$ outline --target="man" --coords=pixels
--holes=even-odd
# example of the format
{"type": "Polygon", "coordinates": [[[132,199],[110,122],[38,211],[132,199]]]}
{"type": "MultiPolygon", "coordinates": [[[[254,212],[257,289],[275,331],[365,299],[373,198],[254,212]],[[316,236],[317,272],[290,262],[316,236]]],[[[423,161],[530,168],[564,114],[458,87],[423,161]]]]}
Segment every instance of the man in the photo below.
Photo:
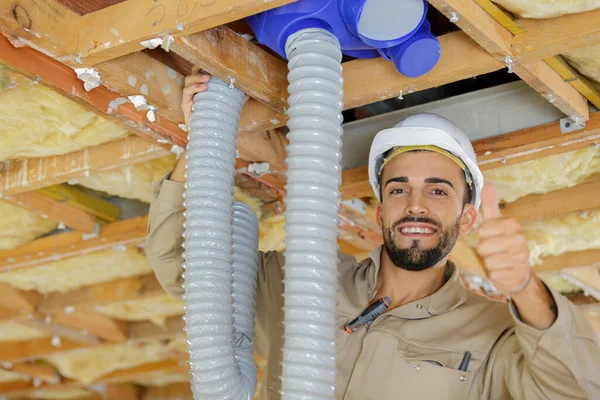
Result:
{"type": "MultiPolygon", "coordinates": [[[[359,263],[352,257],[340,253],[337,320],[338,366],[336,398],[341,400],[444,399],[572,399],[600,398],[600,346],[598,337],[581,313],[566,299],[543,283],[529,266],[527,242],[517,221],[501,217],[493,186],[483,187],[483,178],[477,166],[473,149],[467,137],[447,120],[434,115],[415,115],[376,135],[371,150],[369,168],[370,180],[381,203],[377,208],[377,219],[384,238],[384,245],[372,253],[370,258],[359,263]],[[465,235],[473,228],[480,203],[484,219],[478,231],[481,241],[477,249],[483,260],[490,279],[510,300],[508,304],[494,302],[471,292],[463,286],[456,267],[447,258],[459,235],[465,235]],[[384,296],[391,300],[390,307],[370,325],[349,333],[343,328],[370,305],[384,296]]],[[[185,166],[180,162],[170,177],[155,185],[146,250],[154,271],[164,288],[174,296],[181,296],[181,250],[184,217],[182,201],[185,166]]],[[[283,334],[283,255],[276,252],[260,253],[256,316],[255,349],[268,360],[259,399],[279,399],[283,334]]],[[[189,120],[193,94],[205,90],[209,77],[196,72],[186,79],[183,102],[184,113],[189,120]]]]}

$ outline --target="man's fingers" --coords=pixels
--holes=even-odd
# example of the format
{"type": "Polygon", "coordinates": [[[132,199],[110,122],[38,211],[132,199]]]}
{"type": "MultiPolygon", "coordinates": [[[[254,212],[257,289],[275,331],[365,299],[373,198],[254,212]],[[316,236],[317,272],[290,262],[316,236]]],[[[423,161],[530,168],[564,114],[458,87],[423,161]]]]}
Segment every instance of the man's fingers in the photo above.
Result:
{"type": "Polygon", "coordinates": [[[198,66],[194,65],[192,65],[191,72],[192,75],[199,74],[201,70],[202,69],[198,66]]]}
{"type": "Polygon", "coordinates": [[[489,220],[503,217],[502,216],[498,202],[496,188],[494,184],[485,184],[481,194],[482,198],[481,207],[484,219],[485,220],[489,220]]]}
{"type": "Polygon", "coordinates": [[[199,83],[205,83],[209,81],[211,77],[210,75],[206,74],[200,74],[198,75],[189,75],[185,77],[185,81],[184,86],[187,87],[194,84],[199,83]]]}
{"type": "Polygon", "coordinates": [[[521,225],[519,221],[513,218],[501,218],[497,219],[487,220],[482,223],[478,230],[479,235],[481,239],[485,239],[491,237],[501,235],[507,235],[516,234],[521,232],[521,225]]]}
{"type": "Polygon", "coordinates": [[[521,253],[508,254],[504,253],[491,255],[487,257],[483,257],[482,260],[487,271],[489,275],[495,272],[505,270],[511,270],[517,268],[522,265],[525,265],[528,261],[529,257],[528,253],[520,252],[521,253]]]}
{"type": "Polygon", "coordinates": [[[528,252],[528,242],[526,237],[520,233],[516,235],[503,235],[495,236],[481,240],[477,248],[479,255],[483,257],[487,257],[491,255],[505,253],[513,253],[528,252]]]}

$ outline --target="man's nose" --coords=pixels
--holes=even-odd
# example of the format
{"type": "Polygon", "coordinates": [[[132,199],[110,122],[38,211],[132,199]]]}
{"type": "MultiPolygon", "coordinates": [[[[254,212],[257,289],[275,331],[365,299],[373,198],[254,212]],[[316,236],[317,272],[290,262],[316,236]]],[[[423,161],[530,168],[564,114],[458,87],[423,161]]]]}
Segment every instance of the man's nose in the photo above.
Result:
{"type": "Polygon", "coordinates": [[[419,194],[411,194],[409,198],[409,202],[406,208],[406,215],[428,215],[428,209],[424,203],[425,198],[419,194]]]}

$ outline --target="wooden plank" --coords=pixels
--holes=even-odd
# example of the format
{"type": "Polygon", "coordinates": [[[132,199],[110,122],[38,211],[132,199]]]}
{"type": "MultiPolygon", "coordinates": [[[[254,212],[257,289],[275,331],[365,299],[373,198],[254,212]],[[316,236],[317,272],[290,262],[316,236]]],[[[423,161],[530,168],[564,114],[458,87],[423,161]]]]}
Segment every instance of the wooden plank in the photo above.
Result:
{"type": "Polygon", "coordinates": [[[225,24],[270,9],[294,2],[296,0],[228,0],[222,1],[164,0],[151,1],[145,0],[131,0],[88,14],[80,18],[79,51],[82,55],[82,60],[85,65],[91,65],[144,49],[140,42],[156,37],[187,35],[225,24]]]}
{"type": "Polygon", "coordinates": [[[0,170],[0,193],[10,196],[67,182],[78,177],[83,176],[110,169],[151,160],[171,154],[164,146],[158,143],[153,143],[136,136],[130,136],[125,138],[63,155],[34,158],[17,161],[12,160],[4,163],[0,170]]]}
{"type": "Polygon", "coordinates": [[[45,296],[43,300],[39,304],[38,308],[40,312],[50,314],[63,311],[88,311],[94,309],[94,307],[113,303],[131,300],[140,300],[164,295],[166,293],[160,285],[154,274],[149,274],[142,276],[117,279],[112,281],[89,286],[66,293],[51,293],[45,296]]]}
{"type": "Polygon", "coordinates": [[[572,51],[579,48],[600,44],[600,8],[588,12],[573,14],[547,19],[517,19],[516,23],[527,32],[512,37],[510,46],[516,59],[522,62],[537,60],[572,51]]]}
{"type": "Polygon", "coordinates": [[[149,387],[144,390],[143,395],[143,400],[169,400],[173,399],[188,400],[192,400],[194,399],[190,383],[186,382],[187,383],[177,383],[164,386],[159,386],[149,387]]]}
{"type": "MultiPolygon", "coordinates": [[[[91,342],[86,344],[65,337],[61,338],[60,343],[53,342],[51,337],[21,341],[0,342],[0,362],[21,362],[39,359],[51,354],[78,349],[96,348],[99,346],[113,346],[114,343],[91,342]]],[[[133,322],[128,323],[128,341],[134,343],[150,339],[173,339],[184,335],[183,329],[185,324],[181,317],[167,318],[165,329],[149,321],[133,322]]]]}
{"type": "Polygon", "coordinates": [[[52,314],[52,321],[57,324],[66,326],[84,331],[101,339],[114,342],[123,342],[127,340],[127,332],[128,326],[126,322],[116,320],[100,313],[75,311],[69,313],[63,312],[52,314]]]}
{"type": "Polygon", "coordinates": [[[534,267],[535,270],[540,272],[547,271],[558,271],[564,268],[587,266],[600,266],[600,249],[593,249],[591,250],[568,252],[555,256],[550,256],[542,258],[542,264],[534,267]]]}
{"type": "Polygon", "coordinates": [[[96,217],[103,222],[114,222],[119,220],[120,212],[119,207],[100,198],[89,194],[78,188],[67,184],[49,186],[38,191],[61,202],[68,204],[75,208],[82,210],[96,217]]]}
{"type": "Polygon", "coordinates": [[[566,296],[573,304],[578,305],[585,305],[596,304],[600,302],[599,300],[594,298],[595,297],[585,295],[583,294],[577,294],[573,295],[566,296]]]}
{"type": "Polygon", "coordinates": [[[238,148],[239,158],[249,162],[268,162],[270,166],[270,173],[282,177],[287,169],[286,159],[287,155],[286,147],[290,144],[282,130],[273,129],[275,130],[269,130],[249,132],[238,136],[238,148]]]}
{"type": "Polygon", "coordinates": [[[147,111],[143,110],[137,111],[132,103],[121,104],[117,106],[114,102],[122,99],[119,94],[110,90],[102,85],[90,91],[86,91],[82,81],[78,79],[73,69],[31,48],[14,48],[7,39],[0,35],[0,62],[11,69],[31,77],[37,82],[55,90],[93,111],[123,125],[128,130],[143,137],[168,137],[178,144],[184,144],[185,133],[174,123],[165,119],[157,119],[152,123],[147,117],[147,111]]]}
{"type": "Polygon", "coordinates": [[[51,197],[37,191],[29,191],[31,192],[20,193],[13,196],[5,196],[3,200],[18,207],[31,211],[42,217],[55,221],[64,223],[64,225],[74,230],[88,233],[93,232],[95,228],[96,220],[94,216],[86,212],[67,203],[59,201],[51,197]]]}
{"type": "Polygon", "coordinates": [[[181,363],[175,360],[165,360],[163,361],[153,362],[130,368],[113,372],[102,377],[97,380],[98,383],[119,383],[133,381],[140,379],[145,379],[153,377],[158,377],[167,374],[179,373],[183,374],[188,372],[189,369],[185,363],[181,363]]]}
{"type": "Polygon", "coordinates": [[[247,94],[280,113],[284,113],[288,106],[287,100],[288,96],[287,87],[288,83],[287,74],[288,69],[285,62],[245,39],[229,28],[223,26],[186,36],[178,37],[171,46],[171,50],[216,77],[227,82],[234,80],[235,86],[247,94]]]}
{"type": "Polygon", "coordinates": [[[536,60],[525,63],[512,59],[513,55],[510,45],[513,35],[491,16],[473,0],[430,0],[432,5],[449,18],[457,18],[456,24],[486,50],[500,61],[505,62],[507,57],[511,57],[511,66],[515,73],[559,109],[571,118],[584,120],[588,120],[588,111],[587,100],[568,83],[564,82],[561,76],[542,60],[536,60]]]}
{"type": "Polygon", "coordinates": [[[100,344],[100,339],[97,337],[83,330],[57,323],[51,316],[45,316],[41,314],[29,314],[28,317],[17,320],[19,324],[25,325],[38,330],[46,332],[54,336],[58,336],[62,339],[66,339],[89,346],[100,344]]]}
{"type": "Polygon", "coordinates": [[[32,291],[26,291],[18,289],[4,283],[0,283],[0,307],[21,313],[34,313],[40,299],[39,293],[32,291]]]}
{"type": "Polygon", "coordinates": [[[134,246],[144,242],[147,230],[147,216],[142,216],[101,226],[97,237],[87,239],[79,232],[70,232],[40,239],[29,244],[8,250],[0,251],[0,273],[20,268],[33,266],[66,258],[80,256],[88,253],[111,249],[116,246],[134,246]]]}
{"type": "Polygon", "coordinates": [[[600,208],[600,176],[596,176],[591,179],[577,185],[573,187],[554,191],[542,194],[533,194],[518,199],[511,203],[501,203],[500,206],[503,216],[516,218],[523,222],[546,219],[577,212],[600,208]]]}
{"type": "MultiPolygon", "coordinates": [[[[10,38],[18,46],[29,46],[40,50],[52,57],[63,62],[75,62],[78,37],[78,26],[79,16],[75,13],[54,0],[0,0],[0,32],[10,38]]],[[[0,58],[2,58],[4,50],[0,50],[0,58]]]]}
{"type": "MultiPolygon", "coordinates": [[[[586,123],[586,128],[565,134],[561,132],[559,121],[488,138],[478,140],[471,142],[477,155],[479,167],[483,170],[491,169],[553,155],[560,154],[584,148],[600,143],[600,112],[594,112],[586,123]]],[[[342,171],[342,184],[340,191],[344,200],[353,198],[368,197],[374,195],[368,180],[368,167],[364,166],[342,171]]]]}
{"type": "Polygon", "coordinates": [[[53,368],[50,364],[41,362],[35,363],[17,363],[13,364],[9,370],[15,372],[25,374],[33,378],[38,378],[50,384],[58,384],[62,378],[55,368],[53,368]]]}

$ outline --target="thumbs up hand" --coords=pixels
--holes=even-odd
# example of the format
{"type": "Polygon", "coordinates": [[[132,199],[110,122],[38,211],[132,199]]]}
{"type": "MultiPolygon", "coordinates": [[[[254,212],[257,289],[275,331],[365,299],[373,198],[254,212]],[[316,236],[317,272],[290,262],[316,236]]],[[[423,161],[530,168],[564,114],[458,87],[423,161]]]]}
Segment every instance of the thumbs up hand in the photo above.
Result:
{"type": "Polygon", "coordinates": [[[483,261],[489,277],[497,289],[507,296],[511,296],[522,292],[530,284],[532,272],[529,262],[529,255],[528,242],[521,230],[521,225],[516,219],[503,217],[499,207],[495,186],[491,184],[486,184],[482,192],[482,204],[483,222],[479,229],[480,242],[477,250],[483,261]]]}

